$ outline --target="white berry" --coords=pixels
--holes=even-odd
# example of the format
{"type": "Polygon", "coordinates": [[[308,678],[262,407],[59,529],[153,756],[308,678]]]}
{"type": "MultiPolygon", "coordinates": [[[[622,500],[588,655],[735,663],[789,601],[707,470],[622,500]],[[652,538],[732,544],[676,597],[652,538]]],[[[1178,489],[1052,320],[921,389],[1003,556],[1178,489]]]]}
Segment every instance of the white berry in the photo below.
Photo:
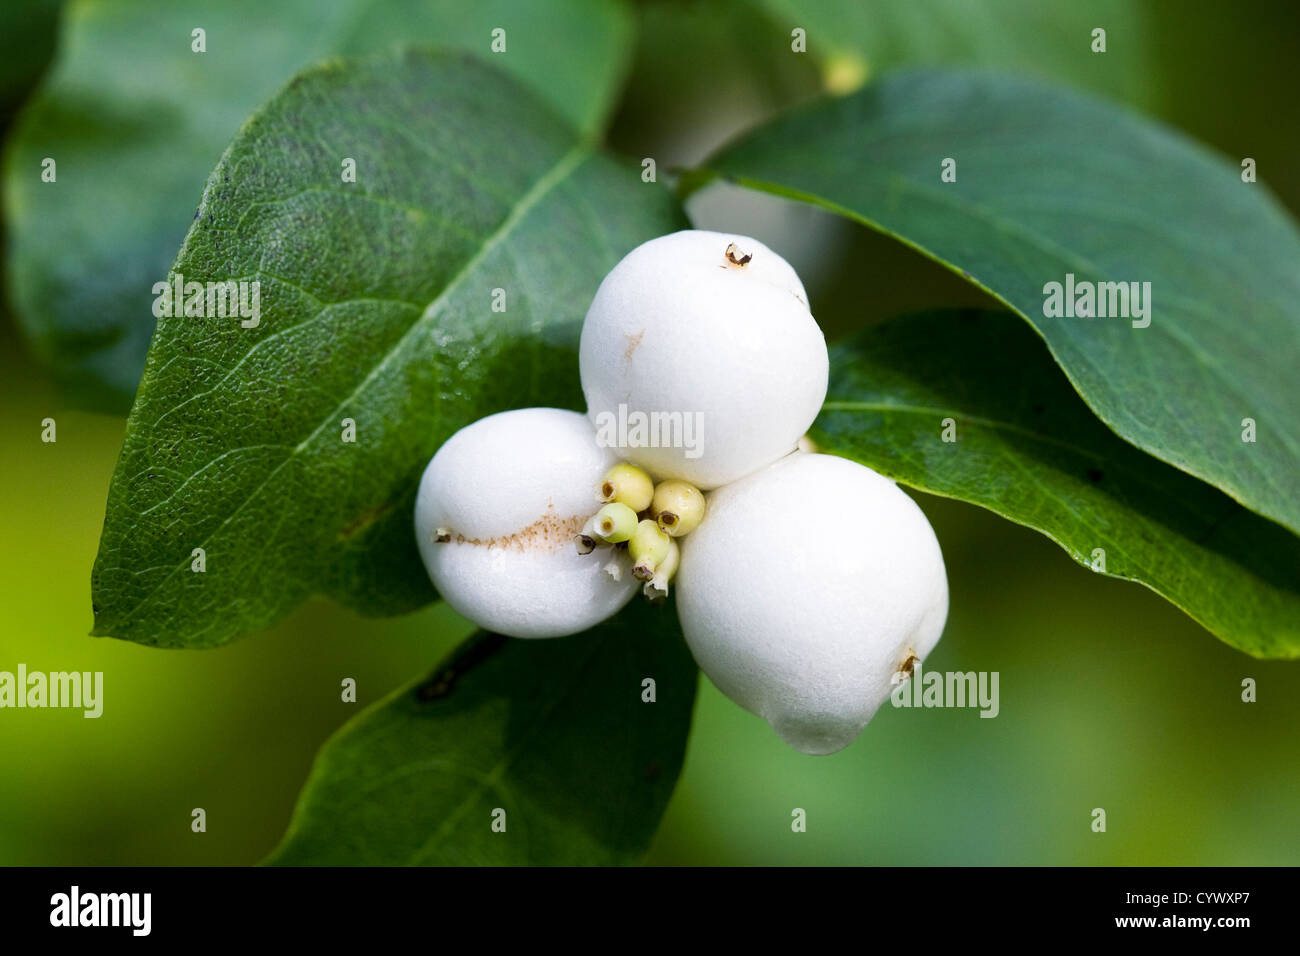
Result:
{"type": "Polygon", "coordinates": [[[685,637],[698,663],[715,685],[739,705],[766,719],[785,742],[808,754],[831,754],[852,742],[895,688],[894,675],[925,658],[941,636],[948,608],[947,580],[939,545],[923,512],[894,482],[863,466],[838,457],[798,452],[709,496],[707,518],[682,543],[677,582],[678,608],[685,637]]]}
{"type": "Polygon", "coordinates": [[[421,555],[436,590],[456,611],[485,629],[516,637],[557,637],[586,630],[620,610],[641,586],[631,572],[631,558],[615,549],[606,557],[579,554],[573,541],[601,505],[593,490],[618,459],[611,450],[599,447],[591,424],[581,413],[549,408],[530,408],[492,415],[456,432],[436,453],[422,476],[415,511],[415,527],[421,555]]]}
{"type": "Polygon", "coordinates": [[[717,488],[751,473],[793,450],[819,411],[826,395],[829,361],[824,337],[808,308],[807,295],[795,271],[784,259],[753,238],[705,231],[682,231],[651,240],[634,249],[603,279],[586,317],[580,340],[580,374],[591,420],[602,432],[614,422],[649,421],[651,427],[642,440],[628,427],[620,454],[661,478],[681,478],[703,489],[717,488]],[[692,416],[702,431],[688,436],[684,420],[676,447],[650,447],[668,428],[654,429],[652,416],[692,416]]]}

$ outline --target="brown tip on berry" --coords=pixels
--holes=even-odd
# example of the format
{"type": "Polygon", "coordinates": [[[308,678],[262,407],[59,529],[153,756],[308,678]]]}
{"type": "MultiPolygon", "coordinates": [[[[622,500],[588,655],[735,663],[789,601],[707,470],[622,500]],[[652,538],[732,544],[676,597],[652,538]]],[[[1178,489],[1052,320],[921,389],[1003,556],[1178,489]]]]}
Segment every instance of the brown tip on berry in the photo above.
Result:
{"type": "Polygon", "coordinates": [[[741,252],[735,243],[730,243],[725,251],[726,259],[733,265],[742,268],[752,260],[752,254],[741,252]]]}

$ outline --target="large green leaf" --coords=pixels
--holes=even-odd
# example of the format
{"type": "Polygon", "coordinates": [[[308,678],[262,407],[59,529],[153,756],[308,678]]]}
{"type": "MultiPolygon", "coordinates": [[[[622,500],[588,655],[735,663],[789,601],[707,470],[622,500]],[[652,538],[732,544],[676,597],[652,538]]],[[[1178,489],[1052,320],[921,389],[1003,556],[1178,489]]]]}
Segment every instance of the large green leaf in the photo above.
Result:
{"type": "Polygon", "coordinates": [[[680,226],[679,213],[669,194],[640,180],[639,171],[594,153],[537,99],[506,76],[465,55],[408,53],[327,65],[307,71],[247,122],[216,168],[173,270],[188,281],[259,280],[262,318],[254,329],[233,318],[160,318],[109,495],[106,521],[92,580],[96,633],[167,646],[209,646],[268,624],[311,593],[326,593],[365,613],[396,613],[433,597],[413,541],[412,508],[421,468],[451,432],[491,412],[528,405],[582,407],[575,348],[584,313],[603,275],[636,244],[680,226]],[[356,158],[357,183],[340,182],[340,156],[356,158]],[[206,571],[191,570],[194,548],[205,550],[206,571]],[[345,443],[344,419],[355,420],[356,441],[345,443]],[[495,288],[504,290],[506,312],[493,311],[495,288]]]}
{"type": "Polygon", "coordinates": [[[638,600],[618,617],[582,635],[554,640],[524,640],[481,634],[469,640],[427,678],[400,690],[353,720],[323,746],[283,842],[268,862],[283,865],[354,865],[483,864],[600,865],[632,862],[647,849],[682,766],[697,681],[696,667],[677,628],[673,607],[651,608],[638,600]],[[504,831],[493,830],[494,819],[504,821],[504,831]]]}
{"type": "Polygon", "coordinates": [[[1103,426],[1069,386],[1032,330],[1008,313],[949,311],[908,316],[866,331],[834,349],[830,395],[812,434],[823,450],[845,455],[923,491],[972,502],[1048,535],[1080,562],[1113,576],[1138,581],[1170,600],[1230,645],[1260,657],[1300,657],[1300,539],[1200,481],[1139,451],[1103,426]],[[945,419],[952,419],[957,441],[943,441],[945,419]]]}
{"type": "Polygon", "coordinates": [[[618,0],[554,0],[543,5],[503,0],[281,0],[273,5],[262,0],[168,0],[83,0],[68,5],[56,66],[42,91],[24,113],[8,157],[5,185],[12,240],[7,259],[13,301],[27,335],[79,400],[124,409],[136,388],[152,328],[150,286],[163,276],[188,228],[206,176],[245,118],[296,72],[331,55],[364,55],[404,41],[456,48],[480,55],[524,82],[573,125],[588,133],[600,127],[613,102],[631,40],[630,18],[618,0]],[[41,162],[47,156],[57,160],[57,184],[41,182],[41,162]],[[191,52],[191,30],[206,30],[206,53],[191,52]],[[505,29],[506,52],[491,53],[492,29],[505,29]]]}
{"type": "Polygon", "coordinates": [[[1300,232],[1261,183],[1243,183],[1238,167],[1169,130],[1080,95],[991,74],[919,70],[893,75],[855,95],[792,113],[727,148],[689,180],[692,186],[720,173],[743,185],[813,203],[895,236],[963,274],[1035,324],[1076,389],[1107,424],[1137,446],[1217,486],[1250,508],[1300,531],[1300,388],[1294,387],[1300,337],[1300,232]],[[1121,318],[1045,318],[1045,284],[1065,281],[1068,273],[1081,282],[1150,282],[1152,309],[1148,328],[1121,318]],[[957,182],[940,182],[941,161],[947,156],[957,160],[957,182]],[[1244,418],[1257,424],[1258,442],[1242,442],[1244,418]]]}

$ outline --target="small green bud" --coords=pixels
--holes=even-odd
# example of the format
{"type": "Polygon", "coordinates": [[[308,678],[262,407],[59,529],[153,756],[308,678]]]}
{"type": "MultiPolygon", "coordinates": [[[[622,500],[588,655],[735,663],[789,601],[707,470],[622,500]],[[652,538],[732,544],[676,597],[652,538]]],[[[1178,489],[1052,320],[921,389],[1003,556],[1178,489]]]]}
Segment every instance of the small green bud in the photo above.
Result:
{"type": "Polygon", "coordinates": [[[628,544],[629,553],[634,562],[633,573],[638,580],[650,581],[658,567],[667,557],[670,551],[671,539],[653,519],[643,519],[638,524],[628,544]]]}
{"type": "Polygon", "coordinates": [[[652,603],[656,604],[661,603],[667,598],[669,591],[669,584],[676,572],[680,561],[680,547],[676,541],[669,536],[669,550],[668,554],[655,570],[652,579],[643,584],[643,595],[652,603]]]}
{"type": "Polygon", "coordinates": [[[636,512],[644,511],[650,506],[655,488],[651,478],[643,469],[629,463],[621,463],[614,466],[606,473],[598,490],[600,500],[606,502],[618,502],[626,505],[636,512]]]}
{"type": "Polygon", "coordinates": [[[651,509],[660,527],[671,536],[678,537],[688,534],[696,528],[704,517],[706,506],[704,496],[695,486],[678,479],[671,479],[663,482],[655,489],[651,509]]]}
{"type": "Polygon", "coordinates": [[[593,528],[595,535],[607,543],[612,544],[629,540],[637,529],[637,514],[628,506],[620,502],[611,502],[600,509],[595,516],[593,528]]]}

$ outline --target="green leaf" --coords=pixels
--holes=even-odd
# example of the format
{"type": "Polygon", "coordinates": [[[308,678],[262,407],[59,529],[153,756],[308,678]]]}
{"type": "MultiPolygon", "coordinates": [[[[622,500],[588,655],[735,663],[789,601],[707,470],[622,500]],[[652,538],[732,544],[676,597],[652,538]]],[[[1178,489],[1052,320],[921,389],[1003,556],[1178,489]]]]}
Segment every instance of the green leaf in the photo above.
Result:
{"type": "Polygon", "coordinates": [[[1238,167],[1171,131],[1091,99],[1015,79],[976,73],[921,71],[896,74],[853,96],[790,114],[727,148],[687,185],[695,186],[715,172],[750,187],[812,203],[891,235],[968,277],[1035,325],[1076,389],[1109,426],[1140,448],[1216,485],[1250,508],[1300,532],[1300,389],[1295,387],[1295,358],[1300,349],[1300,233],[1262,183],[1243,183],[1238,167]],[[1150,326],[1140,329],[1124,318],[1051,318],[1044,316],[1045,284],[1064,281],[1069,273],[1079,282],[1151,282],[1150,326]],[[957,182],[939,181],[944,157],[957,160],[957,182]],[[1257,422],[1257,443],[1242,442],[1244,418],[1257,422]]]}
{"type": "Polygon", "coordinates": [[[1104,551],[1104,573],[1142,583],[1175,604],[1227,643],[1256,657],[1300,657],[1300,540],[1204,483],[1133,448],[1099,422],[1055,368],[1041,340],[1021,321],[1007,313],[946,311],[904,317],[866,331],[833,349],[830,395],[811,435],[824,451],[851,457],[897,480],[927,492],[974,503],[1047,535],[1083,564],[1102,571],[1097,549],[1104,551]],[[941,440],[946,418],[954,421],[956,442],[941,440]]]}
{"type": "Polygon", "coordinates": [[[464,55],[414,52],[309,69],[247,122],[216,168],[173,270],[188,281],[259,280],[261,324],[246,329],[239,318],[160,318],[113,481],[92,583],[97,634],[177,647],[211,646],[270,623],[312,593],[325,593],[366,614],[409,611],[434,597],[415,547],[411,516],[420,473],[432,454],[453,431],[492,412],[524,406],[582,407],[575,350],[583,316],[603,275],[636,244],[680,227],[680,212],[665,190],[641,182],[639,171],[592,152],[533,96],[508,77],[464,55]],[[356,158],[357,183],[340,182],[340,156],[356,158]],[[197,548],[204,549],[206,571],[192,571],[197,548]],[[504,290],[506,311],[493,311],[496,289],[504,290]],[[355,422],[355,442],[345,441],[345,418],[355,422]]]}
{"type": "Polygon", "coordinates": [[[481,634],[469,640],[427,678],[402,689],[349,722],[320,751],[283,843],[267,862],[280,865],[601,865],[633,862],[647,849],[681,770],[697,681],[696,667],[678,631],[673,606],[652,608],[638,600],[618,617],[579,636],[552,640],[524,640],[481,634]],[[505,832],[493,832],[493,811],[504,810],[505,832]],[[653,679],[655,702],[643,701],[645,679],[653,679]]]}
{"type": "Polygon", "coordinates": [[[15,310],[38,353],[57,371],[75,399],[99,407],[125,408],[137,386],[152,327],[150,287],[163,277],[189,225],[206,176],[247,115],[270,97],[295,73],[329,56],[369,54],[407,41],[471,51],[520,79],[571,124],[589,134],[600,127],[612,105],[632,40],[630,17],[617,0],[554,0],[543,5],[503,0],[332,0],[226,0],[216,4],[203,0],[73,2],[65,18],[56,66],[17,127],[4,176],[11,235],[7,264],[15,310]],[[57,183],[41,182],[42,158],[57,160],[57,183]],[[506,53],[491,53],[492,29],[506,29],[506,53]],[[206,53],[192,52],[191,30],[205,29],[206,53]]]}

